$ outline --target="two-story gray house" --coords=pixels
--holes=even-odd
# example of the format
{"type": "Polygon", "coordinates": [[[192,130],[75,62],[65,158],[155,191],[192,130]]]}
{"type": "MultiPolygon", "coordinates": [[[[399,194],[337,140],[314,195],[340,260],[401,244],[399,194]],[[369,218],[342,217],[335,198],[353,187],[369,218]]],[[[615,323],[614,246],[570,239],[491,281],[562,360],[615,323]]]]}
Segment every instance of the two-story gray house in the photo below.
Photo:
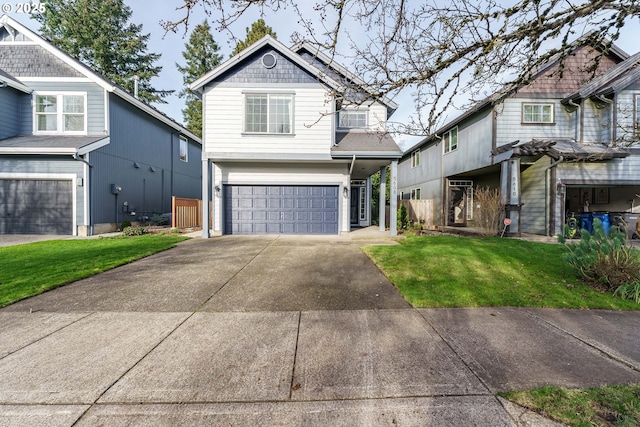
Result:
{"type": "Polygon", "coordinates": [[[134,222],[171,211],[171,196],[201,198],[201,140],[179,124],[65,53],[29,29],[7,16],[0,19],[0,233],[88,235],[114,230],[125,220],[134,222]]]}
{"type": "Polygon", "coordinates": [[[640,94],[639,55],[631,56],[614,46],[603,56],[600,48],[586,45],[586,37],[574,42],[572,53],[564,58],[560,73],[560,58],[555,58],[539,69],[528,84],[506,97],[499,93],[481,102],[405,152],[399,164],[398,176],[400,197],[434,199],[435,224],[439,226],[474,226],[478,207],[474,199],[474,188],[485,187],[499,189],[505,206],[505,215],[512,221],[506,231],[512,234],[525,233],[555,235],[561,232],[568,216],[616,213],[631,213],[640,200],[640,158],[637,150],[640,94]],[[588,68],[598,58],[596,77],[588,68]]]}
{"type": "MultiPolygon", "coordinates": [[[[367,94],[361,94],[357,103],[349,103],[345,96],[345,81],[357,79],[325,55],[305,44],[288,48],[270,36],[265,37],[200,78],[191,85],[191,89],[203,95],[203,197],[212,200],[212,224],[204,226],[203,237],[213,234],[322,234],[335,235],[348,232],[353,228],[371,225],[371,175],[391,164],[391,182],[395,183],[397,162],[403,153],[385,131],[386,120],[398,107],[390,100],[368,100],[367,94]]],[[[391,207],[391,234],[395,233],[395,206],[391,207]]],[[[204,203],[204,218],[208,218],[208,203],[204,203]]],[[[379,222],[384,225],[384,209],[379,222]]]]}

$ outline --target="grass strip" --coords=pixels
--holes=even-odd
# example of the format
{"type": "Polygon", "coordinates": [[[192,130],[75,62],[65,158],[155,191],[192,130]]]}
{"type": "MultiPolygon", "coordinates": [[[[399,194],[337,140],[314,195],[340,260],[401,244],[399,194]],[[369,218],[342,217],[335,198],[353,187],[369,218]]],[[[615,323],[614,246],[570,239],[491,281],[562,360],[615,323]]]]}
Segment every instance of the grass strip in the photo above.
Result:
{"type": "Polygon", "coordinates": [[[87,239],[53,240],[6,247],[0,247],[0,308],[12,303],[105,271],[174,247],[179,242],[187,239],[187,237],[175,235],[145,235],[137,237],[122,237],[87,239]]]}

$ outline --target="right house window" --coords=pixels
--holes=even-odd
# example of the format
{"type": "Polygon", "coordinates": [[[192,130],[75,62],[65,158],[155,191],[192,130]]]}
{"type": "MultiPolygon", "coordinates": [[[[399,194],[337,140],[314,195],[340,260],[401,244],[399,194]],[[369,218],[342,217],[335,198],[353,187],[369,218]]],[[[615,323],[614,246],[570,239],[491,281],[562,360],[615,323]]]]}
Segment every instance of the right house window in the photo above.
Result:
{"type": "Polygon", "coordinates": [[[454,128],[444,133],[443,138],[444,152],[447,153],[453,151],[457,149],[458,141],[458,127],[454,127],[454,128]]]}
{"type": "Polygon", "coordinates": [[[553,104],[533,103],[523,103],[522,106],[522,123],[533,124],[545,124],[554,123],[553,104]]]}

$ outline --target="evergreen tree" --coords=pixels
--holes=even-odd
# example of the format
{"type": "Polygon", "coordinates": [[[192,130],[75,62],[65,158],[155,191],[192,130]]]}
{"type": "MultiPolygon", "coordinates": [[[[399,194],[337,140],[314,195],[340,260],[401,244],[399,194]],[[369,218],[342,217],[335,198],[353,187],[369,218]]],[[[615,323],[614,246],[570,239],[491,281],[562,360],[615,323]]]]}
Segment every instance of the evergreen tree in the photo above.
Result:
{"type": "Polygon", "coordinates": [[[263,19],[259,19],[251,25],[251,28],[246,28],[246,37],[244,41],[239,41],[233,51],[231,56],[235,55],[259,40],[267,34],[272,36],[273,38],[277,38],[275,33],[271,27],[266,25],[266,23],[263,19]]]}
{"type": "Polygon", "coordinates": [[[133,76],[139,76],[139,99],[149,102],[166,102],[161,99],[173,91],[156,90],[150,83],[150,79],[157,76],[163,67],[153,65],[162,55],[147,52],[147,44],[150,34],[142,34],[142,25],[135,25],[129,22],[132,12],[130,7],[126,6],[122,0],[47,0],[45,12],[33,16],[41,25],[40,31],[43,36],[50,39],[54,45],[87,65],[132,93],[134,89],[133,76]]]}
{"type": "Polygon", "coordinates": [[[186,87],[191,83],[204,74],[217,66],[222,59],[222,55],[217,53],[220,49],[214,40],[209,23],[205,20],[203,23],[196,26],[190,36],[189,40],[185,45],[185,50],[181,53],[186,62],[184,66],[176,64],[177,69],[183,74],[183,81],[185,88],[181,90],[178,94],[181,98],[186,98],[186,108],[182,110],[184,120],[187,128],[198,136],[202,136],[202,101],[192,92],[186,87]]]}

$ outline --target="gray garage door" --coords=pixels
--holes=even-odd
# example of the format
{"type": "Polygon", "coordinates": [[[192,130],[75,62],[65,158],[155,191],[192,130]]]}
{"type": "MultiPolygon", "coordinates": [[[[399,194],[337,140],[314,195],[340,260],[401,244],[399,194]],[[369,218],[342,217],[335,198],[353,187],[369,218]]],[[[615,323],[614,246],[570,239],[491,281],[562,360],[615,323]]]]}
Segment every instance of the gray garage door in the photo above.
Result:
{"type": "Polygon", "coordinates": [[[225,205],[225,234],[338,234],[338,186],[257,186],[225,185],[224,189],[225,205]]]}
{"type": "Polygon", "coordinates": [[[0,180],[0,234],[55,234],[68,235],[72,234],[72,211],[72,181],[40,180],[0,180]]]}

